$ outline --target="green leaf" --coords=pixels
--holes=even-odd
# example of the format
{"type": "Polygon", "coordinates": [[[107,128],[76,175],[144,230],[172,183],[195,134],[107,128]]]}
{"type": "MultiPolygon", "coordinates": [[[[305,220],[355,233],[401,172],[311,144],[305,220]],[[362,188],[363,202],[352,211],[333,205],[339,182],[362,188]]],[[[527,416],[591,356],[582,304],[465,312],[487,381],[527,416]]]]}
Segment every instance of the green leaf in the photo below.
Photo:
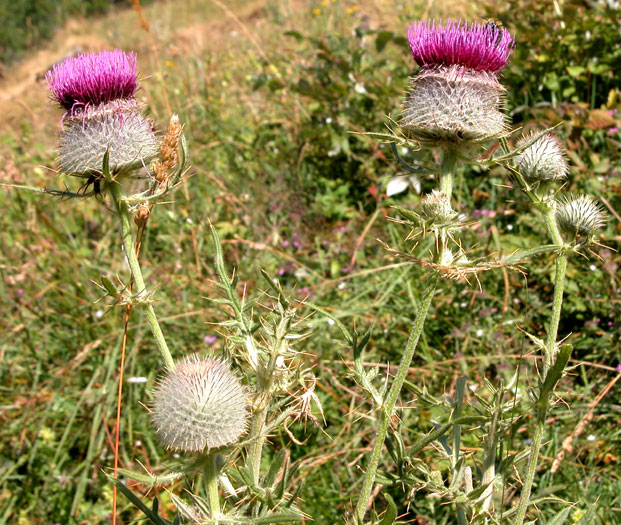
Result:
{"type": "Polygon", "coordinates": [[[171,522],[160,517],[143,503],[124,483],[118,480],[107,474],[106,475],[111,482],[116,485],[119,490],[126,496],[128,500],[148,517],[153,524],[158,525],[170,525],[171,522]]]}
{"type": "Polygon", "coordinates": [[[173,482],[183,476],[185,473],[178,471],[173,472],[163,475],[153,475],[149,473],[144,474],[131,471],[120,467],[117,472],[129,479],[153,486],[161,484],[173,482]]]}
{"type": "Polygon", "coordinates": [[[562,525],[566,523],[567,519],[568,516],[572,509],[572,507],[566,507],[554,516],[551,520],[546,522],[549,525],[562,525]]]}
{"type": "Polygon", "coordinates": [[[582,74],[586,71],[586,68],[582,66],[568,66],[567,69],[568,74],[572,77],[577,77],[582,74]]]}
{"type": "Polygon", "coordinates": [[[397,515],[397,508],[395,503],[392,497],[387,493],[383,493],[384,497],[387,503],[387,508],[382,519],[378,525],[391,525],[395,522],[397,515]]]}
{"type": "Polygon", "coordinates": [[[264,477],[264,486],[271,486],[274,482],[278,473],[286,459],[287,449],[282,448],[273,458],[268,473],[264,477]]]}
{"type": "Polygon", "coordinates": [[[546,406],[548,401],[549,396],[562,376],[566,365],[569,360],[573,346],[570,344],[563,344],[558,353],[556,361],[548,373],[541,388],[538,403],[541,406],[546,406]]]}
{"type": "Polygon", "coordinates": [[[118,292],[117,291],[113,284],[107,277],[101,275],[100,280],[102,286],[103,286],[110,296],[115,297],[116,297],[118,292]]]}
{"type": "Polygon", "coordinates": [[[386,47],[387,43],[393,39],[393,33],[389,31],[380,31],[377,35],[375,43],[376,49],[379,53],[386,47]]]}
{"type": "Polygon", "coordinates": [[[294,37],[296,40],[301,41],[304,39],[303,35],[299,32],[294,30],[291,30],[284,32],[284,35],[294,37]]]}

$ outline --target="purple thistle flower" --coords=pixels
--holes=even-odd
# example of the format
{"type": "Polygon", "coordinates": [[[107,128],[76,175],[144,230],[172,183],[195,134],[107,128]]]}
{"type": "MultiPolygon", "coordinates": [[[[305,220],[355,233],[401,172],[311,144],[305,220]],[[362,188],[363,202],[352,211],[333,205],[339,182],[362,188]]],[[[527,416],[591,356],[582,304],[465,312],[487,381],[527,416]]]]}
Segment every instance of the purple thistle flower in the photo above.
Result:
{"type": "Polygon", "coordinates": [[[427,20],[414,22],[408,29],[408,36],[414,59],[420,66],[445,66],[460,65],[476,71],[486,71],[492,73],[496,73],[505,67],[516,43],[514,38],[508,31],[493,24],[482,24],[462,22],[449,20],[445,25],[427,20]]]}
{"type": "Polygon", "coordinates": [[[52,98],[68,111],[72,111],[78,107],[97,105],[120,99],[132,98],[138,88],[135,52],[127,53],[117,49],[111,51],[102,51],[96,54],[90,53],[68,58],[59,64],[54,65],[51,70],[46,73],[46,80],[49,88],[52,93],[52,98]]]}

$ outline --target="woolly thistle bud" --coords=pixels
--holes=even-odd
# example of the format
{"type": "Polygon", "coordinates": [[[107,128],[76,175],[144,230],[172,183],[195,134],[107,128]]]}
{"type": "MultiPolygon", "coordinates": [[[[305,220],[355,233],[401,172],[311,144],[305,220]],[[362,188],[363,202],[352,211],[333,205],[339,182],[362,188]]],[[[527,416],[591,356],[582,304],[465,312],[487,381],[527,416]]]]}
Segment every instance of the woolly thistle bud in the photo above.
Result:
{"type": "Polygon", "coordinates": [[[139,168],[151,160],[158,154],[159,146],[151,121],[142,115],[137,101],[133,99],[121,99],[94,106],[90,106],[65,118],[64,125],[59,137],[60,168],[62,172],[75,175],[88,175],[94,173],[101,173],[105,153],[109,152],[109,168],[112,173],[122,173],[139,168]]]}
{"type": "Polygon", "coordinates": [[[500,111],[503,101],[504,88],[493,74],[465,69],[461,66],[441,66],[433,69],[425,68],[412,81],[412,88],[405,101],[401,123],[413,139],[429,146],[452,147],[466,151],[472,147],[506,135],[508,128],[506,115],[500,111]]]}
{"type": "Polygon", "coordinates": [[[245,390],[241,383],[225,362],[212,359],[200,359],[195,356],[183,361],[160,382],[155,391],[152,409],[152,419],[159,439],[166,448],[188,452],[199,452],[216,448],[236,442],[246,430],[247,412],[245,390]]]}
{"type": "Polygon", "coordinates": [[[426,218],[431,219],[440,223],[444,223],[449,221],[456,217],[457,213],[451,207],[450,199],[442,192],[433,189],[432,192],[422,197],[421,202],[423,212],[426,218]]]}
{"type": "Polygon", "coordinates": [[[541,182],[554,181],[563,179],[567,176],[568,168],[564,152],[559,141],[550,134],[546,134],[532,142],[536,132],[521,138],[516,145],[518,149],[531,142],[533,143],[524,148],[514,159],[514,164],[517,170],[523,175],[525,179],[531,182],[541,182]]]}
{"type": "Polygon", "coordinates": [[[556,215],[556,219],[560,229],[565,233],[573,237],[579,236],[590,237],[605,224],[605,218],[601,209],[594,199],[588,195],[581,195],[567,198],[557,204],[556,215]]]}

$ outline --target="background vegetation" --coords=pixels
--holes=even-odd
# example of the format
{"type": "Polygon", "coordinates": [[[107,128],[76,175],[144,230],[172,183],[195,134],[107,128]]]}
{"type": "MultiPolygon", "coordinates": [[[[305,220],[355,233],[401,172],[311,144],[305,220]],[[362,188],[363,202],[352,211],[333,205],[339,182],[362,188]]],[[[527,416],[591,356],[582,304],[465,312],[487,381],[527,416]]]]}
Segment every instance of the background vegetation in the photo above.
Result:
{"type": "MultiPolygon", "coordinates": [[[[517,35],[517,52],[506,74],[507,108],[518,127],[557,125],[572,162],[568,188],[597,195],[610,217],[597,257],[571,263],[561,332],[574,346],[574,367],[560,388],[564,402],[554,409],[535,493],[575,503],[567,522],[578,523],[591,507],[593,524],[621,521],[620,445],[618,379],[620,357],[619,256],[621,193],[619,87],[616,73],[620,64],[618,6],[613,2],[542,2],[530,0],[474,6],[463,0],[435,6],[410,2],[272,1],[214,3],[195,0],[156,1],[144,10],[150,32],[145,32],[132,8],[100,2],[5,2],[2,61],[39,42],[19,63],[5,69],[0,94],[0,179],[5,182],[57,188],[76,183],[53,173],[59,114],[48,105],[42,73],[69,53],[114,46],[138,51],[143,97],[162,126],[172,110],[179,113],[187,133],[193,168],[175,202],[155,209],[141,253],[150,278],[158,284],[158,308],[174,354],[220,351],[224,342],[214,325],[226,317],[209,299],[217,297],[207,221],[212,220],[223,239],[229,266],[235,266],[250,295],[261,295],[258,265],[277,276],[290,295],[323,306],[350,328],[372,331],[364,359],[385,369],[399,359],[425,278],[423,270],[392,260],[374,238],[397,243],[407,233],[385,220],[391,205],[416,206],[420,198],[415,189],[387,197],[387,182],[401,171],[389,148],[354,132],[383,130],[387,114],[397,114],[413,66],[405,37],[408,22],[424,17],[497,18],[517,35]],[[553,475],[549,469],[563,442],[590,413],[561,469],[553,475]],[[52,37],[52,29],[69,15],[73,19],[52,37]],[[108,16],[91,16],[105,6],[108,16]]],[[[109,516],[111,488],[101,471],[110,468],[122,311],[107,308],[94,282],[100,274],[125,276],[114,218],[99,201],[65,201],[3,188],[0,245],[0,523],[105,523],[109,516]]],[[[458,376],[469,378],[465,411],[476,413],[485,378],[496,385],[520,370],[520,392],[533,382],[535,355],[519,328],[538,333],[551,297],[550,269],[541,258],[538,271],[483,275],[480,289],[465,282],[452,283],[435,305],[412,372],[412,382],[426,387],[434,400],[410,392],[404,402],[401,427],[407,445],[445,419],[458,376]]],[[[305,480],[299,506],[317,523],[340,523],[356,495],[360,462],[375,432],[367,401],[351,375],[353,355],[328,319],[314,313],[306,323],[313,332],[300,349],[317,374],[326,423],[322,429],[301,425],[290,430],[304,445],[295,444],[286,433],[272,437],[274,451],[287,447],[300,468],[294,483],[305,480]]],[[[471,249],[479,255],[535,245],[544,233],[504,173],[471,168],[460,174],[455,197],[477,222],[470,240],[471,249]]],[[[131,320],[127,378],[147,377],[146,383],[127,381],[124,400],[122,462],[128,468],[155,467],[168,457],[154,441],[145,409],[158,361],[146,323],[136,313],[131,320]]],[[[386,489],[414,523],[453,523],[454,507],[428,495],[431,489],[423,485],[408,506],[399,483],[386,489]]],[[[532,422],[524,407],[503,436],[503,459],[523,449],[532,422]]],[[[461,445],[476,460],[481,438],[474,428],[461,445]]],[[[431,446],[420,455],[431,469],[448,469],[431,446]]],[[[540,506],[542,524],[564,505],[559,502],[540,506]]],[[[508,484],[503,505],[511,506],[519,489],[508,484]]],[[[122,499],[124,523],[140,517],[122,499]]],[[[164,513],[172,507],[165,490],[158,489],[164,513]]],[[[384,475],[396,472],[387,457],[384,475]]],[[[423,193],[432,182],[421,178],[423,193]]]]}

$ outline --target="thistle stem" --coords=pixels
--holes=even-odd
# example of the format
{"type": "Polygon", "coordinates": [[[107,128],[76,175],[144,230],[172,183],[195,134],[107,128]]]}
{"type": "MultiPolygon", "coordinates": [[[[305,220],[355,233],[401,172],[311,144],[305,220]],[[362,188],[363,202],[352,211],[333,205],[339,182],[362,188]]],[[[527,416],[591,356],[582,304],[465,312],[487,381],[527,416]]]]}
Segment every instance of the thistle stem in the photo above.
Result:
{"type": "Polygon", "coordinates": [[[355,519],[358,524],[363,524],[367,504],[370,498],[377,471],[384,442],[387,435],[396,402],[406,377],[415,351],[417,347],[432,300],[438,279],[438,275],[434,274],[428,282],[404,353],[396,375],[387,397],[382,408],[380,427],[378,431],[360,492],[355,511],[355,519]]]}
{"type": "Polygon", "coordinates": [[[440,191],[442,192],[450,199],[452,195],[453,185],[455,172],[455,168],[457,163],[457,153],[453,150],[448,150],[443,153],[443,155],[440,166],[439,177],[439,183],[440,191]]]}
{"type": "Polygon", "coordinates": [[[218,518],[221,512],[220,505],[218,486],[219,467],[218,462],[219,458],[219,454],[215,453],[210,453],[206,459],[205,470],[205,481],[211,515],[214,525],[218,525],[218,518]]]}
{"type": "MultiPolygon", "coordinates": [[[[354,518],[357,523],[362,525],[367,506],[369,502],[379,463],[382,449],[387,435],[396,402],[399,396],[420,338],[429,309],[436,289],[439,277],[436,272],[429,280],[423,294],[420,307],[411,330],[405,350],[392,385],[382,406],[380,428],[377,433],[354,513],[354,518]]],[[[452,150],[448,150],[443,153],[438,172],[440,189],[450,201],[452,194],[453,183],[457,161],[457,153],[452,150]]],[[[438,249],[437,259],[441,259],[443,253],[446,248],[447,238],[446,232],[441,230],[441,243],[438,249]]]]}
{"type": "MultiPolygon", "coordinates": [[[[139,262],[135,251],[129,210],[127,204],[123,202],[121,185],[115,181],[110,181],[107,185],[116,210],[120,220],[122,242],[125,255],[129,265],[136,288],[136,295],[146,295],[146,287],[139,262]]],[[[154,311],[152,304],[148,303],[144,305],[147,319],[159,350],[166,366],[170,370],[174,370],[175,364],[154,311]]]]}
{"type": "MultiPolygon", "coordinates": [[[[544,381],[555,361],[556,357],[558,329],[560,321],[568,260],[568,254],[564,249],[564,242],[555,219],[554,209],[552,205],[547,204],[543,214],[546,227],[549,235],[561,251],[556,257],[554,291],[552,310],[550,321],[547,330],[547,335],[544,349],[543,376],[544,381]]],[[[545,429],[545,423],[551,395],[541,391],[540,396],[544,396],[537,404],[535,426],[530,455],[525,478],[515,519],[513,525],[522,525],[528,507],[545,429]]]]}
{"type": "Polygon", "coordinates": [[[251,467],[253,480],[256,485],[259,481],[263,447],[266,439],[265,430],[270,403],[273,396],[274,383],[278,357],[286,353],[286,337],[291,320],[288,310],[282,316],[276,328],[274,344],[270,351],[269,359],[266,367],[259,366],[258,385],[259,394],[250,426],[249,435],[251,442],[248,448],[248,463],[251,467]]]}

